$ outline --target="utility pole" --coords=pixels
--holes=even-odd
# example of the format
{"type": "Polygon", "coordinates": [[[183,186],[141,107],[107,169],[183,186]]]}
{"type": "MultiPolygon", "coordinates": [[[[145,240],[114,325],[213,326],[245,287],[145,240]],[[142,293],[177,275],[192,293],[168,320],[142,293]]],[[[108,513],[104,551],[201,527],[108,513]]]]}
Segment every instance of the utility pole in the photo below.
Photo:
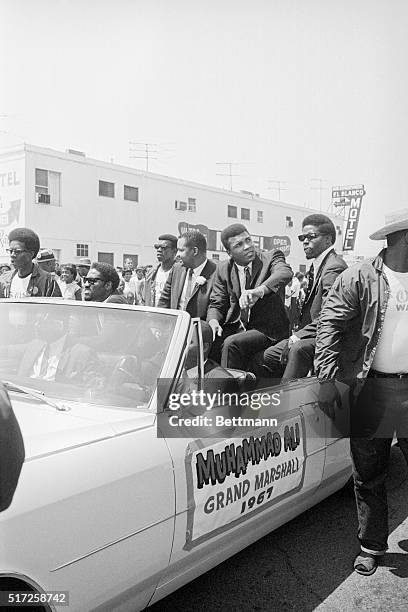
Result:
{"type": "Polygon", "coordinates": [[[157,159],[157,157],[152,157],[151,153],[158,154],[157,144],[140,142],[133,141],[129,141],[129,157],[137,159],[145,159],[146,167],[146,171],[149,172],[149,159],[157,159]],[[139,155],[131,155],[131,153],[136,153],[139,155]],[[151,148],[154,147],[154,149],[151,148]]]}
{"type": "Polygon", "coordinates": [[[283,190],[287,190],[287,187],[285,187],[281,186],[287,181],[282,181],[278,180],[268,179],[268,183],[273,185],[272,186],[267,188],[271,190],[276,190],[278,193],[278,201],[281,201],[281,191],[283,190]]]}
{"type": "Polygon", "coordinates": [[[319,190],[319,206],[320,212],[322,209],[322,192],[328,188],[324,186],[323,185],[323,179],[319,178],[312,178],[311,181],[315,181],[319,183],[319,185],[317,186],[313,186],[312,184],[311,189],[314,190],[319,190]]]}
{"type": "Polygon", "coordinates": [[[230,189],[232,192],[233,188],[233,184],[232,179],[234,177],[241,176],[241,175],[232,173],[232,166],[236,165],[240,165],[240,163],[238,162],[216,162],[216,165],[225,166],[227,166],[229,171],[228,173],[216,173],[217,176],[228,176],[230,180],[230,189]]]}

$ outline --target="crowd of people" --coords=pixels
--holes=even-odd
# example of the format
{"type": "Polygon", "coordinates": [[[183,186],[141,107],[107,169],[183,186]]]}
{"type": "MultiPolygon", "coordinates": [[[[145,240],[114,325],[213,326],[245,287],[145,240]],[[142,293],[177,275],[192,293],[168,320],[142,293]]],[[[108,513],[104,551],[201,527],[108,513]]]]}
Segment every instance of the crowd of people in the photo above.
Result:
{"type": "Polygon", "coordinates": [[[319,407],[332,407],[338,397],[335,380],[345,381],[349,385],[352,420],[349,431],[359,526],[360,551],[354,562],[354,570],[366,576],[375,572],[379,558],[386,552],[388,531],[385,481],[391,443],[396,430],[402,451],[408,463],[408,354],[406,350],[408,306],[408,211],[403,211],[370,237],[375,240],[387,240],[387,247],[376,257],[348,268],[342,257],[335,252],[336,230],[331,220],[321,213],[305,216],[298,239],[302,243],[306,260],[311,263],[307,274],[293,273],[282,251],[257,252],[246,227],[237,223],[226,227],[220,234],[228,259],[217,263],[207,258],[206,236],[197,231],[187,231],[178,238],[171,234],[161,234],[154,246],[157,256],[157,265],[134,270],[130,258],[119,271],[109,264],[82,259],[76,264],[57,265],[52,251],[41,249],[39,237],[29,228],[16,228],[9,233],[10,266],[3,266],[0,272],[0,297],[62,297],[66,299],[133,304],[184,310],[206,323],[206,359],[212,368],[237,369],[253,373],[256,377],[285,382],[315,373],[319,382],[319,407]]]}

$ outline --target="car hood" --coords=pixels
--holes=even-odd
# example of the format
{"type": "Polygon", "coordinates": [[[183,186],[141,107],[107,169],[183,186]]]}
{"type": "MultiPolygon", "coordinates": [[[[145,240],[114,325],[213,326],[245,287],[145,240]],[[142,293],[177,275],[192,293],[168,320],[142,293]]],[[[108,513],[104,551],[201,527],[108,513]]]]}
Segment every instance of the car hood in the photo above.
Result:
{"type": "Polygon", "coordinates": [[[26,454],[26,461],[32,459],[93,443],[129,432],[151,427],[155,424],[156,415],[146,410],[123,410],[76,402],[63,401],[68,410],[60,411],[55,408],[19,394],[10,393],[13,409],[21,429],[24,441],[26,454]]]}

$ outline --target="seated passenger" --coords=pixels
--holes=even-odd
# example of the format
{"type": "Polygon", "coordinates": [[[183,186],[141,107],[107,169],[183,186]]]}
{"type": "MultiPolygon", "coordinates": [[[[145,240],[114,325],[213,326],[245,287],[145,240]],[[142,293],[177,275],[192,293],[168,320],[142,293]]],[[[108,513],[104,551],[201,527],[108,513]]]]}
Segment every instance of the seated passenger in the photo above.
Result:
{"type": "Polygon", "coordinates": [[[242,224],[233,224],[222,231],[221,240],[230,258],[219,263],[216,273],[208,311],[207,319],[213,330],[215,342],[211,356],[220,361],[223,367],[247,370],[251,357],[256,353],[289,336],[289,323],[285,311],[283,302],[278,292],[292,277],[291,267],[286,263],[284,254],[278,250],[271,253],[261,253],[257,255],[250,234],[242,224]]]}
{"type": "Polygon", "coordinates": [[[58,312],[58,309],[52,309],[37,321],[36,326],[37,337],[32,340],[25,346],[18,369],[18,375],[23,377],[38,378],[49,381],[64,382],[74,382],[80,384],[88,379],[89,375],[97,370],[97,362],[94,352],[88,347],[76,341],[74,336],[70,334],[70,316],[65,312],[58,312]]]}
{"type": "Polygon", "coordinates": [[[313,260],[308,275],[308,285],[300,316],[299,329],[294,333],[290,337],[266,349],[263,356],[263,361],[269,372],[275,378],[282,378],[282,382],[306,376],[313,365],[318,319],[322,306],[335,279],[347,268],[347,263],[334,251],[334,245],[336,238],[336,230],[333,223],[327,216],[320,214],[314,214],[306,217],[302,224],[302,234],[298,237],[302,243],[307,260],[313,260]]]}

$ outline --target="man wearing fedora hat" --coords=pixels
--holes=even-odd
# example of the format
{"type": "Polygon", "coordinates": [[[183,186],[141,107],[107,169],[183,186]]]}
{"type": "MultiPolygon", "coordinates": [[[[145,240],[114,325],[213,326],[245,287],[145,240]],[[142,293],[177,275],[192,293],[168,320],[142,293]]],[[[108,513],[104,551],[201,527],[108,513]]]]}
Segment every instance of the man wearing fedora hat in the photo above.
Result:
{"type": "Polygon", "coordinates": [[[392,439],[396,430],[401,449],[408,464],[408,289],[408,209],[386,217],[386,225],[369,236],[374,240],[387,240],[387,246],[373,259],[363,261],[344,271],[335,281],[321,312],[316,342],[315,368],[320,384],[320,405],[328,407],[333,401],[335,392],[334,379],[345,381],[350,387],[350,442],[359,528],[358,533],[361,549],[354,562],[355,571],[364,575],[374,574],[378,560],[387,551],[388,525],[388,512],[385,482],[392,439]]]}

